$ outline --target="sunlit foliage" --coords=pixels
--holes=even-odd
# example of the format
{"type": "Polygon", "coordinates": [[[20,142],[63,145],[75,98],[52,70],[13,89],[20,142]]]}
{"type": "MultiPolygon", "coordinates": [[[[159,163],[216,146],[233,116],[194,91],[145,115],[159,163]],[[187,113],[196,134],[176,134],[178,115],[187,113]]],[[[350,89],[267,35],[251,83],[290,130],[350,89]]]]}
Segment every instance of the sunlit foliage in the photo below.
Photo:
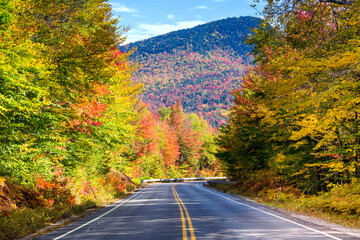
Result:
{"type": "Polygon", "coordinates": [[[359,77],[359,4],[356,0],[353,4],[347,5],[315,0],[303,1],[284,0],[286,1],[268,1],[264,11],[264,24],[254,31],[254,35],[249,39],[249,43],[254,44],[254,54],[256,65],[251,75],[246,78],[241,89],[236,94],[236,105],[232,110],[231,121],[223,128],[220,142],[224,148],[221,155],[227,156],[236,151],[246,154],[242,149],[226,145],[227,141],[237,140],[247,153],[249,145],[253,151],[266,147],[262,155],[254,161],[250,156],[228,163],[233,169],[244,166],[244,162],[249,161],[259,168],[269,168],[274,170],[284,178],[309,192],[316,192],[330,189],[335,185],[342,184],[360,176],[359,147],[359,137],[358,128],[359,120],[358,95],[359,77]],[[258,139],[258,145],[251,146],[253,140],[258,139]]]}

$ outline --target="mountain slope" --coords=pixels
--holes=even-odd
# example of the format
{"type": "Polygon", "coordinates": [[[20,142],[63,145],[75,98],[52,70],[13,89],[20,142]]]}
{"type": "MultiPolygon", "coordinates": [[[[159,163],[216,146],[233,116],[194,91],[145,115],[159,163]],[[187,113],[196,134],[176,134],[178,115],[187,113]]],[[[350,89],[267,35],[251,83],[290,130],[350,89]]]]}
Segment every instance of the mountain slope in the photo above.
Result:
{"type": "Polygon", "coordinates": [[[201,53],[214,50],[220,48],[224,50],[230,50],[235,52],[235,54],[242,56],[247,54],[251,49],[251,47],[244,43],[244,37],[251,33],[250,28],[255,28],[261,19],[247,16],[248,17],[229,18],[211,22],[188,29],[179,30],[140,41],[123,46],[121,46],[120,50],[127,51],[135,47],[137,50],[134,55],[135,56],[150,54],[156,54],[165,52],[172,53],[176,50],[184,50],[201,53]]]}
{"type": "Polygon", "coordinates": [[[230,18],[212,22],[189,29],[173,32],[121,47],[121,51],[127,51],[136,46],[137,50],[132,57],[134,61],[139,62],[141,66],[139,70],[133,77],[134,82],[143,82],[145,86],[142,98],[145,102],[150,104],[150,109],[155,111],[162,107],[168,107],[174,104],[177,100],[181,99],[185,112],[194,112],[203,116],[211,125],[215,127],[222,123],[227,116],[223,115],[232,104],[231,90],[240,87],[242,76],[250,64],[247,54],[252,48],[244,43],[244,37],[250,33],[250,27],[256,27],[260,20],[252,17],[241,17],[239,18],[230,18]]]}

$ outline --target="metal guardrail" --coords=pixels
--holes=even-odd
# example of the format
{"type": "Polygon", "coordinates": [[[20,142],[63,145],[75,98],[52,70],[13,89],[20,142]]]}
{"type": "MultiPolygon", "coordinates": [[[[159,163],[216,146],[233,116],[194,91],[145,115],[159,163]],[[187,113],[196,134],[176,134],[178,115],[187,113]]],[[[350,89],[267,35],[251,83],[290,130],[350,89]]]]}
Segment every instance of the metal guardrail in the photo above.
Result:
{"type": "Polygon", "coordinates": [[[198,177],[194,178],[180,178],[162,179],[157,179],[141,180],[142,183],[161,182],[175,182],[192,181],[210,180],[227,180],[227,177],[198,177]]]}

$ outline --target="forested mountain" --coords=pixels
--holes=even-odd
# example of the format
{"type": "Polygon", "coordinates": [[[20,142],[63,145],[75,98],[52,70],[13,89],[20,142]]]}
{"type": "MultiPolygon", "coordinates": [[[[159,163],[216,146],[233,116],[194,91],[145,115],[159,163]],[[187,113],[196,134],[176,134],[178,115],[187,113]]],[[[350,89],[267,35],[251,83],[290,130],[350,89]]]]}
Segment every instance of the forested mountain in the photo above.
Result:
{"type": "Polygon", "coordinates": [[[226,51],[220,49],[204,54],[186,51],[179,51],[172,54],[167,53],[153,54],[147,58],[145,57],[139,58],[142,65],[141,69],[136,73],[133,79],[145,83],[144,92],[142,96],[145,102],[150,104],[149,108],[154,111],[162,107],[167,107],[173,105],[177,100],[181,100],[184,108],[188,112],[193,112],[204,116],[213,127],[223,123],[225,113],[232,103],[232,96],[229,91],[238,88],[241,82],[241,77],[246,69],[246,65],[242,57],[230,54],[226,51]]]}
{"type": "Polygon", "coordinates": [[[141,82],[145,84],[142,96],[143,101],[150,104],[150,109],[155,112],[163,106],[168,107],[175,104],[177,100],[181,100],[185,112],[193,112],[203,116],[213,126],[217,126],[223,122],[225,118],[224,114],[231,105],[233,97],[229,92],[240,87],[240,80],[250,63],[248,54],[252,48],[244,42],[244,37],[251,33],[251,28],[256,27],[260,20],[253,17],[240,17],[220,20],[201,25],[190,29],[180,30],[120,47],[120,51],[129,51],[134,48],[138,49],[132,56],[132,60],[140,64],[140,68],[133,76],[134,82],[141,82]]]}
{"type": "Polygon", "coordinates": [[[151,54],[157,54],[166,52],[168,53],[172,53],[176,50],[185,50],[199,53],[203,53],[221,48],[221,49],[234,51],[236,55],[244,56],[251,51],[251,47],[244,43],[244,37],[251,33],[251,28],[255,28],[258,24],[260,19],[248,16],[246,17],[234,17],[211,22],[191,28],[172,32],[126,45],[121,47],[121,50],[127,51],[134,48],[138,48],[134,55],[135,56],[151,54]]]}

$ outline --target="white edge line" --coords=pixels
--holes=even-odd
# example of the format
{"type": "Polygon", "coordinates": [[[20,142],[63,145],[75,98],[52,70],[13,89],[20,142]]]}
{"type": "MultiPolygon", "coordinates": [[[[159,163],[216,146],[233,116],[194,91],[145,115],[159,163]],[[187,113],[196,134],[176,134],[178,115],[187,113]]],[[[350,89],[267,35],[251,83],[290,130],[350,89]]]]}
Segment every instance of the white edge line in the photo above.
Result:
{"type": "MultiPolygon", "coordinates": [[[[70,231],[58,237],[53,239],[54,240],[60,239],[80,229],[88,225],[93,222],[98,220],[104,216],[115,210],[117,208],[125,203],[136,196],[143,191],[140,191],[138,192],[129,198],[125,200],[119,204],[115,207],[105,213],[90,221],[70,231]]],[[[118,200],[121,201],[123,200],[118,200]]]]}
{"type": "Polygon", "coordinates": [[[219,196],[228,200],[236,203],[242,205],[246,206],[250,208],[264,213],[275,217],[283,220],[289,222],[307,229],[321,234],[336,240],[342,240],[342,239],[328,234],[324,232],[311,228],[301,224],[293,221],[276,215],[249,205],[236,201],[209,190],[200,187],[200,185],[196,185],[198,188],[211,193],[219,196]]]}

